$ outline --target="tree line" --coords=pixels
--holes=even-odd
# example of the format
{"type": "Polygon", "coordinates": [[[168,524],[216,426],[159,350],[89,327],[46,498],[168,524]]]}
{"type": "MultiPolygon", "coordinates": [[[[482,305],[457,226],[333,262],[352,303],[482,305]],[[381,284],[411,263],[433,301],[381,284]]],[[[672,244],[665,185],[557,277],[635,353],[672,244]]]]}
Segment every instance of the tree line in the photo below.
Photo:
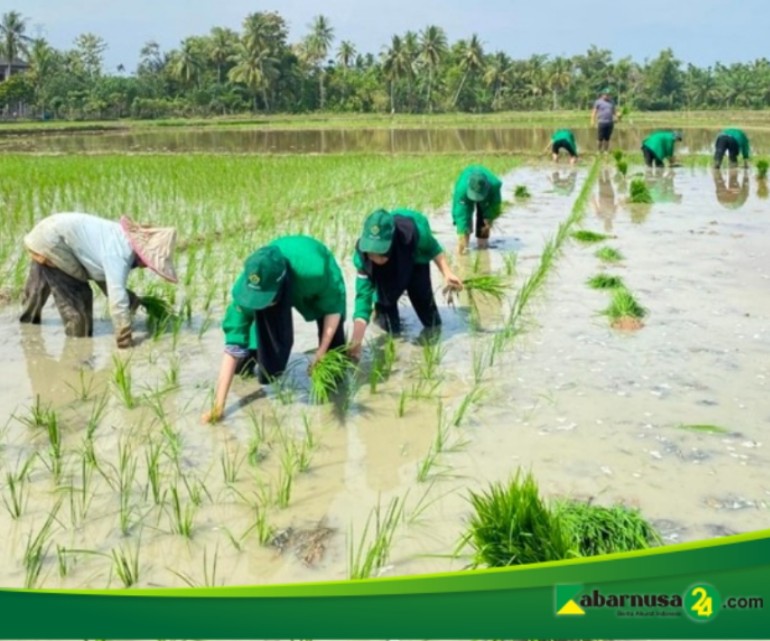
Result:
{"type": "Polygon", "coordinates": [[[69,119],[152,118],[222,115],[250,112],[304,113],[318,111],[378,113],[487,112],[517,110],[589,109],[601,88],[610,87],[618,103],[631,109],[657,110],[745,108],[760,109],[770,105],[770,62],[766,59],[703,68],[681,62],[670,48],[639,64],[628,56],[615,60],[611,51],[591,46],[585,53],[569,57],[535,54],[526,59],[513,59],[503,51],[485,51],[478,33],[450,44],[444,30],[436,25],[394,36],[377,54],[359,52],[349,40],[336,41],[334,28],[323,14],[315,17],[306,36],[296,43],[288,42],[288,24],[278,12],[256,12],[245,16],[240,31],[214,26],[207,35],[186,37],[175,50],[163,51],[157,42],[147,42],[141,49],[135,71],[119,66],[113,74],[104,69],[105,40],[91,32],[78,36],[71,50],[56,50],[43,38],[33,38],[27,34],[27,20],[17,10],[4,13],[0,25],[0,53],[7,63],[6,81],[0,84],[0,107],[6,114],[21,104],[31,116],[69,119]],[[10,76],[10,62],[19,59],[28,65],[24,72],[10,76]]]}

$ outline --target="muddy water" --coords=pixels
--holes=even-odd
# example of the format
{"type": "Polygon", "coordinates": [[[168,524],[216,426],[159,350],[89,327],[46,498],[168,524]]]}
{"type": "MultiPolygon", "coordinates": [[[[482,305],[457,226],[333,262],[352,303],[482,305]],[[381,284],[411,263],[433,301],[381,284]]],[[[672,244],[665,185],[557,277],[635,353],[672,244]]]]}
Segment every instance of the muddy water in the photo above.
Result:
{"type": "MultiPolygon", "coordinates": [[[[307,404],[306,351],[314,349],[314,328],[300,321],[287,387],[257,393],[253,381],[235,381],[225,422],[218,427],[201,426],[197,418],[206,407],[221,352],[221,333],[215,328],[196,339],[198,321],[182,335],[174,351],[170,336],[135,347],[130,365],[138,408],[127,409],[114,390],[112,336],[108,320],[98,321],[94,340],[65,340],[54,308],[47,309],[43,327],[19,327],[8,309],[0,326],[0,347],[5,365],[0,376],[0,404],[18,417],[3,421],[2,495],[10,497],[7,479],[35,452],[20,519],[0,509],[0,523],[9,536],[0,556],[0,585],[24,584],[23,552],[59,499],[63,500],[47,541],[41,582],[48,587],[119,587],[109,556],[113,550],[132,550],[140,540],[140,585],[232,584],[345,579],[352,545],[356,551],[368,516],[379,502],[382,514],[394,499],[405,506],[405,517],[396,529],[387,575],[454,569],[465,563],[437,557],[452,552],[468,515],[467,492],[505,478],[520,466],[533,471],[547,496],[594,497],[600,504],[621,501],[638,507],[659,525],[668,541],[694,540],[767,527],[770,480],[766,442],[770,413],[767,399],[770,356],[770,257],[764,241],[770,222],[769,201],[758,198],[753,178],[743,206],[728,209],[716,199],[717,183],[704,171],[675,170],[675,174],[649,181],[659,202],[642,210],[624,204],[624,186],[608,170],[594,188],[584,227],[614,235],[608,242],[626,257],[618,266],[603,267],[591,248],[569,241],[527,314],[526,330],[483,372],[484,403],[471,409],[460,428],[453,427],[425,482],[417,482],[417,468],[436,440],[439,397],[445,413],[452,413],[473,383],[473,355],[487,348],[506,311],[496,304],[482,303],[478,330],[470,331],[466,300],[456,310],[442,307],[444,352],[437,390],[431,398],[413,398],[423,357],[418,324],[408,305],[402,309],[408,327],[390,377],[370,392],[367,358],[348,412],[307,404]],[[587,288],[584,281],[602,269],[621,276],[648,313],[643,330],[629,334],[610,329],[602,311],[610,296],[587,288]],[[275,505],[285,441],[301,442],[308,424],[316,444],[308,471],[295,476],[288,508],[275,505]],[[58,491],[53,481],[45,432],[23,423],[37,397],[56,408],[62,431],[63,469],[58,491]],[[87,421],[101,392],[109,399],[92,441],[99,468],[83,481],[81,461],[87,421]],[[160,449],[160,476],[165,508],[154,506],[145,459],[155,445],[160,449]],[[194,515],[191,539],[178,534],[170,493],[176,487],[182,508],[194,515]],[[275,530],[269,546],[258,545],[253,525],[260,511],[275,530]],[[246,458],[257,424],[265,432],[256,465],[246,458]],[[712,435],[683,429],[682,424],[714,424],[726,432],[712,435]],[[120,451],[136,464],[135,474],[120,473],[120,451]],[[59,571],[57,547],[67,568],[65,577],[59,571]],[[237,470],[224,482],[228,464],[237,470]],[[168,388],[176,370],[178,386],[168,388]]],[[[511,204],[494,232],[493,249],[458,260],[458,270],[505,270],[504,255],[517,252],[515,287],[536,266],[543,244],[568,215],[587,172],[536,167],[520,169],[505,177],[505,192],[526,183],[533,198],[511,204]]],[[[433,217],[440,240],[454,247],[447,207],[433,217]]],[[[371,338],[379,345],[383,337],[372,329],[371,338]]]]}
{"type": "MultiPolygon", "coordinates": [[[[281,153],[417,153],[508,152],[541,154],[549,143],[553,129],[540,127],[522,128],[509,128],[300,130],[217,130],[197,129],[170,131],[104,133],[100,132],[12,136],[0,136],[0,149],[11,151],[55,153],[135,153],[144,152],[281,153]]],[[[719,128],[686,128],[681,148],[686,153],[711,153],[719,128]]],[[[612,144],[629,151],[638,151],[642,138],[652,130],[638,127],[629,122],[617,125],[612,144]]],[[[594,128],[573,128],[579,149],[583,152],[592,152],[596,149],[594,128]]],[[[770,148],[770,132],[749,132],[753,151],[766,154],[770,148]]]]}

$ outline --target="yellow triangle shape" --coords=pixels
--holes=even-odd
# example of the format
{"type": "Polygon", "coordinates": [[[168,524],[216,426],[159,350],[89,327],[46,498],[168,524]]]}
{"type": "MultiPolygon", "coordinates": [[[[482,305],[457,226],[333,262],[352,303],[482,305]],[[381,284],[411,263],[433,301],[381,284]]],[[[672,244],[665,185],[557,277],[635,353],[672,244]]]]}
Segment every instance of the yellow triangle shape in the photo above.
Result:
{"type": "Polygon", "coordinates": [[[585,615],[585,611],[573,600],[571,599],[556,613],[559,615],[585,615]]]}

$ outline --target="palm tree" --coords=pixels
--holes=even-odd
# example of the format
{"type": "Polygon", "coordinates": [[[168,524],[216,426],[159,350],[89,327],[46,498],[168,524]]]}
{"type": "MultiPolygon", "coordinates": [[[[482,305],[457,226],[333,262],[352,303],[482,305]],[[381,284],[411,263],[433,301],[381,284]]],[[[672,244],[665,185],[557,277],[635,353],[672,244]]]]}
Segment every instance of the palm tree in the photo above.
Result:
{"type": "Polygon", "coordinates": [[[484,74],[484,83],[493,91],[492,108],[494,109],[499,108],[500,95],[503,88],[508,82],[511,62],[509,57],[504,52],[496,52],[488,64],[484,74]]]}
{"type": "Polygon", "coordinates": [[[440,27],[433,25],[429,25],[420,35],[420,60],[428,70],[427,91],[427,99],[429,112],[432,112],[431,92],[433,83],[434,73],[438,69],[447,50],[447,39],[444,30],[440,27]]]}
{"type": "Polygon", "coordinates": [[[408,108],[410,112],[414,110],[413,81],[420,53],[420,45],[418,35],[415,31],[407,31],[402,39],[402,43],[404,54],[408,61],[410,73],[407,77],[407,90],[409,107],[408,108]]]}
{"type": "Polygon", "coordinates": [[[261,91],[265,105],[265,109],[269,110],[266,88],[272,79],[274,72],[275,59],[271,58],[268,49],[254,50],[242,41],[237,46],[236,52],[232,58],[236,63],[234,67],[229,70],[228,75],[230,81],[243,84],[251,91],[253,99],[253,109],[257,112],[257,97],[261,91]]]}
{"type": "Polygon", "coordinates": [[[52,77],[55,63],[55,52],[44,39],[39,38],[32,41],[28,56],[29,68],[26,72],[32,83],[36,104],[44,113],[46,100],[44,85],[46,79],[52,77]]]}
{"type": "Polygon", "coordinates": [[[349,41],[345,40],[340,43],[337,53],[336,58],[339,64],[346,69],[351,66],[356,56],[356,47],[349,41]]]}
{"type": "Polygon", "coordinates": [[[404,76],[411,77],[413,70],[408,54],[404,47],[401,39],[398,35],[394,35],[389,49],[384,53],[383,64],[383,71],[385,75],[390,81],[391,112],[395,114],[395,85],[398,79],[404,76]]]}
{"type": "Polygon", "coordinates": [[[461,92],[469,74],[473,72],[478,72],[483,68],[484,62],[484,56],[482,47],[477,35],[473,34],[470,40],[464,44],[459,64],[460,68],[464,71],[462,78],[453,100],[453,106],[456,106],[461,92]]]}
{"type": "Polygon", "coordinates": [[[559,109],[558,100],[558,95],[568,87],[572,80],[572,66],[570,61],[558,55],[550,64],[547,71],[547,83],[552,92],[553,103],[552,104],[554,110],[559,109]]]}
{"type": "Polygon", "coordinates": [[[181,50],[177,52],[172,63],[171,70],[172,74],[184,84],[188,86],[193,78],[198,79],[200,70],[203,65],[202,54],[198,46],[198,41],[193,37],[188,37],[183,41],[181,50]]]}
{"type": "Polygon", "coordinates": [[[304,43],[303,51],[309,63],[317,68],[319,76],[319,89],[320,109],[323,110],[325,103],[325,83],[324,85],[325,74],[323,62],[327,58],[328,52],[334,37],[334,31],[329,22],[328,18],[322,15],[317,15],[311,26],[311,32],[307,37],[304,43]]]}
{"type": "Polygon", "coordinates": [[[2,52],[6,59],[7,63],[6,79],[10,78],[13,63],[20,53],[27,54],[27,44],[32,40],[25,35],[26,25],[26,19],[22,18],[21,14],[15,11],[11,11],[3,14],[0,24],[0,35],[2,52]]]}
{"type": "Polygon", "coordinates": [[[237,34],[230,29],[219,27],[213,27],[210,32],[208,56],[210,60],[217,68],[217,80],[220,85],[222,82],[222,68],[232,56],[235,48],[235,43],[237,40],[237,34]]]}

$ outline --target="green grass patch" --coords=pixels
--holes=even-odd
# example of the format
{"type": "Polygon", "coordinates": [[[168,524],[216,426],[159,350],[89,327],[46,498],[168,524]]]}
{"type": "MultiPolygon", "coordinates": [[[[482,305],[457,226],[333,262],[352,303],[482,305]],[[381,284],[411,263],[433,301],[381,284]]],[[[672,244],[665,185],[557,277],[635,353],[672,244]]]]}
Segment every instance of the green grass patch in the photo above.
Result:
{"type": "Polygon", "coordinates": [[[625,287],[622,280],[619,276],[601,273],[603,274],[598,274],[588,279],[587,284],[594,289],[615,289],[625,287]]]}
{"type": "Polygon", "coordinates": [[[639,304],[631,293],[626,288],[620,288],[613,291],[612,295],[612,299],[609,305],[603,313],[609,317],[612,321],[616,321],[622,318],[629,318],[640,319],[647,315],[647,310],[639,304]]]}
{"type": "Polygon", "coordinates": [[[717,434],[728,434],[730,431],[720,426],[711,424],[679,424],[678,428],[704,433],[717,434]]]}
{"type": "Polygon", "coordinates": [[[628,170],[628,161],[621,159],[616,162],[616,167],[618,171],[622,176],[626,177],[628,170]]]}
{"type": "Polygon", "coordinates": [[[611,247],[603,247],[596,251],[595,256],[601,260],[608,263],[616,263],[621,261],[625,258],[620,251],[611,247]]]}
{"type": "Polygon", "coordinates": [[[631,181],[629,189],[629,202],[636,204],[651,204],[653,200],[646,182],[643,179],[637,178],[631,181]]]}
{"type": "Polygon", "coordinates": [[[525,185],[517,185],[515,188],[514,195],[516,199],[527,199],[531,197],[531,195],[528,189],[525,185]]]}
{"type": "Polygon", "coordinates": [[[571,236],[576,240],[583,243],[594,243],[604,241],[610,237],[606,235],[588,230],[578,230],[573,232],[572,232],[571,236]]]}
{"type": "Polygon", "coordinates": [[[762,159],[757,160],[756,164],[757,172],[757,178],[761,180],[767,178],[768,169],[770,165],[770,162],[766,159],[762,158],[762,159]]]}

